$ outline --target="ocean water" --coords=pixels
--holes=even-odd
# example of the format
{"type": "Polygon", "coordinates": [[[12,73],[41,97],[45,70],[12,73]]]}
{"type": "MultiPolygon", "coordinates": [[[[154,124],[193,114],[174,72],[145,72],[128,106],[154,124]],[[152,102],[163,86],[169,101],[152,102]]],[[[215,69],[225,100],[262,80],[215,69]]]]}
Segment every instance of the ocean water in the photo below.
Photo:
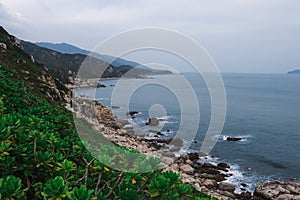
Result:
{"type": "MultiPolygon", "coordinates": [[[[231,173],[235,174],[227,181],[239,184],[243,182],[248,184],[248,189],[253,190],[254,185],[259,182],[270,179],[277,179],[286,180],[290,178],[300,179],[300,76],[280,74],[222,74],[227,98],[227,110],[224,128],[218,142],[210,153],[209,162],[226,162],[231,164],[231,173]],[[243,140],[236,142],[227,141],[226,137],[243,137],[243,140]]],[[[105,80],[100,82],[108,86],[104,88],[97,88],[95,98],[91,89],[80,89],[78,92],[96,99],[108,106],[119,106],[119,109],[113,109],[114,114],[121,118],[126,118],[130,120],[138,132],[145,133],[149,130],[143,125],[156,109],[164,111],[157,116],[165,119],[160,127],[152,128],[161,130],[165,135],[164,137],[171,137],[176,134],[181,123],[183,123],[182,116],[186,119],[183,129],[187,133],[191,132],[191,126],[188,122],[194,123],[194,118],[198,116],[200,120],[198,130],[194,139],[199,142],[191,144],[190,150],[199,150],[211,119],[211,102],[209,93],[205,83],[199,75],[194,73],[186,73],[182,75],[189,82],[191,88],[177,81],[170,81],[176,90],[172,90],[167,86],[156,84],[160,80],[173,80],[175,76],[156,76],[151,79],[137,79],[105,80]],[[179,93],[186,94],[186,90],[192,89],[195,93],[199,103],[200,115],[195,112],[182,112],[180,103],[182,100],[179,93]],[[127,110],[140,112],[134,119],[128,118],[125,114],[127,110]]],[[[185,96],[187,100],[193,97],[185,96]]]]}

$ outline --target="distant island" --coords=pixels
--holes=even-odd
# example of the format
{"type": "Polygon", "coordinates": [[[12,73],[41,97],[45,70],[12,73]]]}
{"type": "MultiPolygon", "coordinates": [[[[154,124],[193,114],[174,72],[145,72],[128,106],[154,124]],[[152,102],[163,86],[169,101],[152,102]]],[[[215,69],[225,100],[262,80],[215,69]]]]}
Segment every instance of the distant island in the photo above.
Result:
{"type": "Polygon", "coordinates": [[[287,74],[300,74],[300,69],[296,69],[296,70],[289,71],[287,74]]]}

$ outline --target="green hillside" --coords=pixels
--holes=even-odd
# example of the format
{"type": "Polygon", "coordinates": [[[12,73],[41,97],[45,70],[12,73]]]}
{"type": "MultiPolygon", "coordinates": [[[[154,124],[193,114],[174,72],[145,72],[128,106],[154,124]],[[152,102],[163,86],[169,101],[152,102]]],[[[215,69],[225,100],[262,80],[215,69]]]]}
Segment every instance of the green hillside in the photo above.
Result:
{"type": "MultiPolygon", "coordinates": [[[[159,171],[143,174],[125,173],[111,169],[98,161],[86,150],[76,131],[72,113],[66,110],[62,104],[66,102],[68,91],[60,81],[53,78],[42,66],[32,62],[30,56],[23,52],[19,42],[15,37],[11,36],[1,27],[0,32],[0,132],[0,199],[54,199],[58,200],[63,199],[83,200],[92,199],[125,199],[129,200],[142,199],[213,199],[208,196],[197,191],[189,185],[181,182],[178,175],[170,171],[166,172],[159,171]]],[[[87,126],[86,122],[78,120],[79,127],[87,126]]],[[[113,162],[114,156],[108,158],[113,162]]],[[[91,134],[98,134],[91,130],[91,134]]]]}

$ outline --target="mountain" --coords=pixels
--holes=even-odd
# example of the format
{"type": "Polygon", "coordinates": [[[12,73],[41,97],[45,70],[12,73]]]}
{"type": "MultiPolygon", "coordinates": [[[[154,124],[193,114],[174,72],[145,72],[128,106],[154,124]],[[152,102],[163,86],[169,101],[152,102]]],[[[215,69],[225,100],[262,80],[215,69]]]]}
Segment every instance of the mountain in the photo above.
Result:
{"type": "Polygon", "coordinates": [[[28,54],[23,51],[23,48],[19,39],[11,35],[0,25],[0,65],[6,70],[10,72],[17,72],[17,80],[20,80],[31,86],[35,95],[40,96],[47,96],[49,100],[58,101],[66,101],[68,91],[66,87],[62,83],[60,80],[55,78],[48,73],[46,68],[42,65],[35,62],[33,58],[28,54]]]}
{"type": "Polygon", "coordinates": [[[89,55],[107,62],[110,63],[116,67],[129,66],[135,67],[140,66],[140,64],[135,62],[126,60],[121,58],[116,58],[112,56],[107,55],[103,55],[98,53],[85,50],[70,44],[64,43],[55,43],[41,42],[37,42],[36,45],[56,51],[63,53],[72,54],[78,54],[89,55]]]}
{"type": "Polygon", "coordinates": [[[25,52],[33,56],[36,61],[43,64],[49,71],[53,76],[59,79],[64,83],[72,83],[72,81],[75,77],[83,61],[88,61],[90,69],[85,71],[87,71],[86,77],[93,78],[99,78],[99,74],[102,74],[101,78],[106,78],[119,77],[123,74],[112,65],[102,60],[89,56],[77,53],[75,54],[61,53],[47,48],[41,47],[29,42],[21,41],[21,45],[23,46],[25,52]]]}
{"type": "Polygon", "coordinates": [[[300,74],[300,69],[296,69],[296,70],[289,71],[287,74],[300,74]]]}
{"type": "MultiPolygon", "coordinates": [[[[103,60],[103,56],[99,54],[95,53],[91,53],[92,56],[78,53],[72,54],[59,52],[54,50],[39,46],[33,43],[25,41],[21,41],[21,45],[24,47],[24,51],[33,56],[35,60],[44,65],[49,69],[50,74],[59,79],[64,83],[73,83],[77,73],[83,61],[88,61],[90,69],[84,71],[89,72],[86,76],[92,78],[100,78],[96,75],[102,74],[101,78],[111,78],[124,76],[127,77],[144,77],[150,75],[165,74],[169,74],[172,72],[165,70],[154,70],[149,68],[141,67],[135,67],[131,65],[124,65],[116,67],[108,62],[103,60]]],[[[56,47],[56,49],[63,49],[57,47],[66,47],[66,45],[56,45],[51,45],[56,47]]],[[[67,45],[69,48],[67,49],[72,49],[72,46],[67,45]]],[[[132,64],[131,60],[127,62],[132,64]]],[[[76,49],[73,45],[73,50],[76,49]]]]}
{"type": "Polygon", "coordinates": [[[79,54],[88,55],[90,52],[86,50],[82,49],[79,48],[73,45],[65,43],[56,43],[40,42],[36,42],[38,43],[34,43],[38,46],[53,50],[59,52],[69,54],[79,54]]]}
{"type": "MultiPolygon", "coordinates": [[[[112,56],[108,55],[104,55],[94,52],[85,50],[70,44],[64,43],[53,43],[43,42],[39,42],[34,44],[36,44],[36,45],[56,51],[63,53],[74,54],[82,54],[91,56],[107,62],[112,64],[113,66],[118,67],[123,67],[127,69],[127,71],[129,71],[129,67],[133,67],[138,68],[137,72],[146,74],[171,74],[173,73],[167,70],[155,70],[148,67],[142,65],[136,62],[130,61],[120,58],[116,58],[112,56]]],[[[123,72],[126,69],[122,69],[123,72]]]]}

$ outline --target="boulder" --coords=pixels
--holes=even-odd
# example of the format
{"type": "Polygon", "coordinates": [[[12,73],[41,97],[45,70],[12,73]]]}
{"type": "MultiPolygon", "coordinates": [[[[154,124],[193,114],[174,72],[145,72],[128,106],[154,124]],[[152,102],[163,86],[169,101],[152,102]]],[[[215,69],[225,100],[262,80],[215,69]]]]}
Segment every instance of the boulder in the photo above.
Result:
{"type": "Polygon", "coordinates": [[[252,196],[250,192],[248,191],[246,192],[242,192],[242,193],[238,195],[238,198],[242,200],[247,200],[252,199],[252,196]]]}
{"type": "Polygon", "coordinates": [[[173,138],[170,142],[170,143],[168,144],[173,145],[177,147],[182,147],[184,144],[183,140],[179,138],[173,138]]]}
{"type": "Polygon", "coordinates": [[[189,159],[195,162],[197,162],[199,159],[199,154],[196,152],[191,152],[193,153],[188,153],[189,159]]]}
{"type": "Polygon", "coordinates": [[[164,152],[163,151],[162,156],[171,158],[175,158],[175,154],[171,152],[164,152]]]}
{"type": "Polygon", "coordinates": [[[205,187],[209,189],[216,188],[217,186],[217,182],[215,180],[209,179],[205,179],[203,183],[202,183],[205,187]]]}
{"type": "Polygon", "coordinates": [[[215,180],[218,182],[224,181],[225,179],[225,175],[223,174],[218,174],[214,177],[214,181],[215,180]]]}
{"type": "Polygon", "coordinates": [[[105,88],[106,86],[105,85],[101,83],[97,83],[97,86],[95,87],[100,88],[105,88]]]}
{"type": "Polygon", "coordinates": [[[201,164],[197,162],[193,162],[191,165],[195,170],[196,168],[196,170],[201,172],[201,169],[202,165],[201,164]]]}
{"type": "Polygon", "coordinates": [[[245,183],[241,183],[242,188],[243,187],[247,187],[247,184],[245,183]]]}
{"type": "Polygon", "coordinates": [[[207,167],[203,165],[202,165],[200,169],[200,170],[202,173],[206,173],[212,175],[216,175],[221,173],[217,170],[213,168],[207,167]]]}
{"type": "Polygon", "coordinates": [[[171,165],[173,163],[173,159],[170,157],[164,157],[163,156],[162,161],[165,165],[171,165]]]}
{"type": "Polygon", "coordinates": [[[181,148],[179,147],[174,147],[169,150],[172,152],[179,152],[181,148]]]}
{"type": "Polygon", "coordinates": [[[181,155],[180,155],[179,159],[184,161],[185,162],[188,158],[189,160],[189,156],[187,154],[183,154],[181,155]]]}
{"type": "Polygon", "coordinates": [[[294,195],[293,200],[300,200],[300,195],[294,195]]]}
{"type": "Polygon", "coordinates": [[[148,132],[153,133],[158,133],[160,131],[151,129],[149,130],[148,131],[148,132]]]}
{"type": "Polygon", "coordinates": [[[159,131],[156,133],[158,136],[163,136],[164,134],[159,131]]]}
{"type": "Polygon", "coordinates": [[[198,152],[198,154],[200,158],[203,157],[207,156],[207,154],[203,152],[199,151],[201,152],[198,152]]]}
{"type": "Polygon", "coordinates": [[[194,163],[189,159],[185,161],[185,163],[190,165],[194,163]]]}
{"type": "Polygon", "coordinates": [[[295,182],[283,183],[282,183],[278,181],[268,181],[270,182],[265,182],[258,185],[256,187],[253,195],[254,199],[258,200],[265,199],[267,200],[272,199],[289,199],[290,197],[293,199],[300,195],[300,183],[295,182]],[[289,195],[293,195],[293,197],[291,196],[289,195]]]}
{"type": "Polygon", "coordinates": [[[195,171],[194,170],[190,165],[186,164],[181,166],[180,165],[180,170],[185,173],[190,174],[191,174],[195,171]]]}
{"type": "Polygon", "coordinates": [[[235,189],[235,185],[233,184],[228,183],[224,182],[220,182],[222,183],[219,183],[218,187],[220,190],[227,191],[233,193],[235,189]]]}
{"type": "Polygon", "coordinates": [[[165,139],[160,138],[152,140],[157,143],[160,143],[167,144],[172,140],[170,139],[165,139]]]}
{"type": "Polygon", "coordinates": [[[120,119],[118,120],[117,121],[117,125],[122,128],[126,125],[129,124],[130,124],[128,120],[124,120],[120,119]]]}
{"type": "Polygon", "coordinates": [[[294,199],[294,195],[288,194],[281,194],[283,195],[279,195],[277,199],[278,200],[293,200],[294,199]]]}
{"type": "Polygon", "coordinates": [[[152,117],[148,119],[148,122],[146,122],[146,125],[153,126],[158,126],[159,124],[159,120],[157,118],[153,117],[152,117]]]}
{"type": "Polygon", "coordinates": [[[126,113],[126,116],[132,116],[138,114],[140,112],[134,111],[130,111],[126,113]]]}
{"type": "Polygon", "coordinates": [[[210,163],[206,162],[202,164],[202,168],[208,168],[213,169],[217,169],[217,166],[214,165],[210,163]]]}
{"type": "Polygon", "coordinates": [[[231,167],[226,163],[220,163],[216,165],[218,166],[217,167],[220,169],[227,169],[231,167]]]}
{"type": "Polygon", "coordinates": [[[234,137],[227,137],[226,140],[229,141],[239,141],[244,139],[246,138],[234,137]]]}

